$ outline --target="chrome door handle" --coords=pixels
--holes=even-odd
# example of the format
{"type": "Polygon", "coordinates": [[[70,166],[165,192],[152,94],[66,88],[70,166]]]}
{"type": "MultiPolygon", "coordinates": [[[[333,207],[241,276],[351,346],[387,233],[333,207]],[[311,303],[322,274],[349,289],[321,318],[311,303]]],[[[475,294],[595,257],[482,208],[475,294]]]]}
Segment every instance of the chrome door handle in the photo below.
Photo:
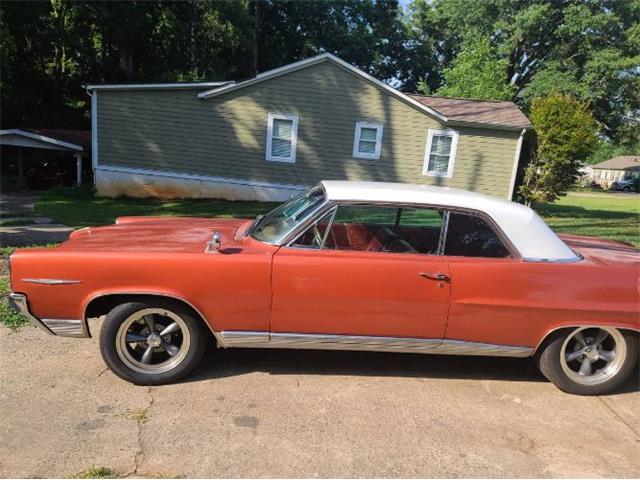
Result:
{"type": "Polygon", "coordinates": [[[424,272],[420,272],[419,275],[423,277],[428,279],[437,281],[448,282],[450,281],[450,277],[444,274],[438,273],[436,274],[424,272]]]}

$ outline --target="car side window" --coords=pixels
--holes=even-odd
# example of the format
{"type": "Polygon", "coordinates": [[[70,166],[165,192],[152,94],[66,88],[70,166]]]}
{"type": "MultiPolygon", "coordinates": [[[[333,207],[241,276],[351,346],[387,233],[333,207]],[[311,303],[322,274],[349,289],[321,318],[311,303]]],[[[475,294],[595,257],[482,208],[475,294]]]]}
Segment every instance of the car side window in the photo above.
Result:
{"type": "Polygon", "coordinates": [[[495,258],[505,258],[511,256],[509,251],[491,226],[481,217],[474,215],[461,213],[451,212],[449,217],[444,254],[451,256],[482,257],[495,258]]]}
{"type": "Polygon", "coordinates": [[[437,253],[440,234],[442,227],[442,212],[434,209],[411,208],[371,205],[340,205],[337,211],[326,238],[324,248],[337,250],[435,254],[437,253]]]}
{"type": "Polygon", "coordinates": [[[334,210],[331,210],[308,228],[295,240],[291,244],[291,246],[302,248],[320,249],[324,241],[326,233],[334,213],[334,210]]]}

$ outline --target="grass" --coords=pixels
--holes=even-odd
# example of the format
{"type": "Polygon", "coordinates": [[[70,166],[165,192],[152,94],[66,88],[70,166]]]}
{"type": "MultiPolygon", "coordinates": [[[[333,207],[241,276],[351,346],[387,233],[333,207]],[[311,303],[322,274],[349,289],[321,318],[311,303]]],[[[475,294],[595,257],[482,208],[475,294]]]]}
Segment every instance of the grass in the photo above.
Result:
{"type": "Polygon", "coordinates": [[[95,197],[90,189],[83,188],[57,188],[44,193],[39,199],[36,205],[36,212],[57,222],[76,228],[91,226],[113,224],[118,216],[152,216],[156,215],[240,218],[253,218],[272,209],[277,204],[264,202],[231,201],[204,199],[192,199],[170,200],[123,198],[113,199],[95,197]]]}
{"type": "Polygon", "coordinates": [[[548,225],[558,233],[564,233],[599,237],[628,242],[640,248],[640,196],[632,195],[619,195],[603,192],[571,192],[553,204],[544,204],[537,207],[538,212],[542,215],[548,225]]]}
{"type": "Polygon", "coordinates": [[[65,478],[90,479],[115,478],[119,478],[120,476],[118,473],[111,469],[106,467],[96,467],[94,466],[84,471],[71,475],[65,478]]]}
{"type": "Polygon", "coordinates": [[[21,314],[14,311],[9,304],[8,300],[9,286],[9,279],[0,279],[0,321],[6,326],[14,330],[18,329],[21,326],[29,323],[29,320],[21,314]]]}

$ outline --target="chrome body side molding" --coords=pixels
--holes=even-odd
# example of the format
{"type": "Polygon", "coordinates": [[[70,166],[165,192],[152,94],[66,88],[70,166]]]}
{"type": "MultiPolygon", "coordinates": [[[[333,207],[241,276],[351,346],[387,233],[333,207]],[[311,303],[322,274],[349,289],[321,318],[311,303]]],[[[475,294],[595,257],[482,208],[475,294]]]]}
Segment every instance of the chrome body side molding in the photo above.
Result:
{"type": "Polygon", "coordinates": [[[14,310],[28,318],[31,323],[35,326],[43,330],[49,334],[53,336],[53,332],[48,328],[36,317],[30,312],[26,295],[18,293],[11,292],[9,295],[9,299],[11,306],[14,310]]]}
{"type": "Polygon", "coordinates": [[[221,348],[270,348],[369,351],[434,354],[496,356],[522,358],[531,356],[534,349],[530,347],[501,345],[453,340],[389,337],[312,334],[284,333],[272,333],[261,331],[220,331],[215,334],[221,348]]]}
{"type": "Polygon", "coordinates": [[[81,284],[82,282],[81,280],[59,279],[35,278],[25,278],[20,280],[23,282],[36,284],[53,285],[62,285],[81,284]]]}
{"type": "Polygon", "coordinates": [[[86,323],[78,319],[39,319],[31,313],[28,304],[27,296],[22,293],[9,293],[10,302],[13,309],[28,318],[33,325],[49,333],[47,334],[67,337],[82,338],[89,337],[88,331],[86,327],[86,323]]]}
{"type": "Polygon", "coordinates": [[[54,335],[66,337],[81,338],[85,338],[89,336],[85,332],[82,320],[64,319],[42,319],[42,322],[54,335]]]}

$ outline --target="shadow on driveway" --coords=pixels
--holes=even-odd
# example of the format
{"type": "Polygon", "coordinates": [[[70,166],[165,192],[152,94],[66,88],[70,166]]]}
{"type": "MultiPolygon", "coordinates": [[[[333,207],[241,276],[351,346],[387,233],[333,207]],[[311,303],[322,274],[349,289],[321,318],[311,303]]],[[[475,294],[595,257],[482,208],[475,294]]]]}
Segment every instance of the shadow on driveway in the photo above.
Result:
{"type": "MultiPolygon", "coordinates": [[[[242,375],[258,372],[264,372],[274,375],[324,375],[369,376],[435,379],[461,379],[511,381],[518,382],[546,382],[532,359],[414,354],[365,352],[268,349],[217,349],[212,346],[208,351],[200,366],[183,382],[194,382],[211,379],[242,375]]],[[[612,394],[620,394],[640,391],[640,373],[637,367],[627,382],[612,394]]]]}

